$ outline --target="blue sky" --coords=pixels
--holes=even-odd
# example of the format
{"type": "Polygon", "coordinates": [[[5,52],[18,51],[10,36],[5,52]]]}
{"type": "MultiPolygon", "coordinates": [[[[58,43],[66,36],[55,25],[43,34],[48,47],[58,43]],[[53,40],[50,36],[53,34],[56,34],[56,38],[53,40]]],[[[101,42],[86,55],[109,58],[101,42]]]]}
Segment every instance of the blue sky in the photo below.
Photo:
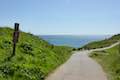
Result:
{"type": "Polygon", "coordinates": [[[0,0],[0,26],[11,26],[11,28],[14,24],[14,22],[16,22],[20,23],[20,26],[21,30],[35,34],[39,34],[43,35],[47,34],[64,34],[81,35],[85,35],[98,34],[98,35],[103,34],[116,34],[120,32],[120,0],[0,0]]]}

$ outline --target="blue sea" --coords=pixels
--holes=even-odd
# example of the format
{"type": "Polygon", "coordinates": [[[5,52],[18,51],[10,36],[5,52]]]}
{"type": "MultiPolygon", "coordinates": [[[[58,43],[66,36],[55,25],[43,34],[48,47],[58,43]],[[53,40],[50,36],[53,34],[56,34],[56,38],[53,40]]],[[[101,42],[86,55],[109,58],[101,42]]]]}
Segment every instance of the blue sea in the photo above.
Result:
{"type": "Polygon", "coordinates": [[[60,46],[62,45],[63,46],[68,46],[78,48],[78,47],[82,47],[84,45],[90,43],[88,42],[103,40],[110,37],[110,35],[80,35],[82,36],[78,35],[43,35],[39,36],[41,37],[45,40],[52,44],[60,46]]]}

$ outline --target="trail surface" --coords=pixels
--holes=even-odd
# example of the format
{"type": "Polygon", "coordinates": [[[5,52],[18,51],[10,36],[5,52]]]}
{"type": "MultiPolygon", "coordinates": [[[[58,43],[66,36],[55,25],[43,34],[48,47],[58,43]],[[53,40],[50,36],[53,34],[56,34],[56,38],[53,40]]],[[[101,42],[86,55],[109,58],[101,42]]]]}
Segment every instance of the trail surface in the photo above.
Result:
{"type": "Polygon", "coordinates": [[[93,51],[98,51],[108,49],[115,46],[119,44],[120,43],[116,43],[112,45],[112,46],[104,48],[91,50],[85,51],[80,51],[74,52],[74,53],[71,57],[66,63],[61,66],[46,78],[46,80],[107,80],[106,74],[104,72],[101,66],[95,61],[88,56],[88,54],[92,52],[93,51]]]}

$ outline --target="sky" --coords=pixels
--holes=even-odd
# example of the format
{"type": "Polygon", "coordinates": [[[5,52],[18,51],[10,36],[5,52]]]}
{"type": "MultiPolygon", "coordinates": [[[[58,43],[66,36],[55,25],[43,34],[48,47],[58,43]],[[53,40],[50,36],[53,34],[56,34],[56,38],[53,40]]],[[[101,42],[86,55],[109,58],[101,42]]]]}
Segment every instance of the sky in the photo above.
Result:
{"type": "Polygon", "coordinates": [[[32,33],[38,35],[58,35],[62,34],[77,35],[98,35],[111,34],[115,34],[120,33],[120,0],[0,0],[0,26],[9,26],[13,28],[15,22],[20,23],[20,29],[23,31],[32,33]]]}

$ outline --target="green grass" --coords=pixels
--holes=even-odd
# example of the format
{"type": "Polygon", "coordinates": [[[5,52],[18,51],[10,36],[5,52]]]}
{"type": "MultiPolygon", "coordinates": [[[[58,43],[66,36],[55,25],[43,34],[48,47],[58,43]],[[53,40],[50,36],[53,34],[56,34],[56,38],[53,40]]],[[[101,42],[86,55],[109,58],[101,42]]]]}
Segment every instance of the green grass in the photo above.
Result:
{"type": "Polygon", "coordinates": [[[90,57],[94,58],[98,63],[100,63],[107,74],[108,78],[108,80],[120,80],[120,46],[116,46],[112,48],[107,50],[94,52],[91,54],[90,53],[90,57]]]}
{"type": "Polygon", "coordinates": [[[120,34],[116,35],[115,35],[110,38],[100,41],[96,41],[89,43],[86,45],[80,48],[79,49],[79,50],[83,48],[86,49],[93,49],[100,48],[107,47],[119,41],[120,39],[120,34]]]}
{"type": "Polygon", "coordinates": [[[12,54],[12,38],[13,30],[9,28],[0,28],[0,80],[44,80],[45,77],[52,71],[57,67],[66,61],[71,55],[72,48],[63,46],[55,46],[51,44],[50,44],[42,39],[29,33],[21,32],[20,35],[19,44],[18,42],[15,56],[11,57],[9,61],[9,58],[12,54]]]}

